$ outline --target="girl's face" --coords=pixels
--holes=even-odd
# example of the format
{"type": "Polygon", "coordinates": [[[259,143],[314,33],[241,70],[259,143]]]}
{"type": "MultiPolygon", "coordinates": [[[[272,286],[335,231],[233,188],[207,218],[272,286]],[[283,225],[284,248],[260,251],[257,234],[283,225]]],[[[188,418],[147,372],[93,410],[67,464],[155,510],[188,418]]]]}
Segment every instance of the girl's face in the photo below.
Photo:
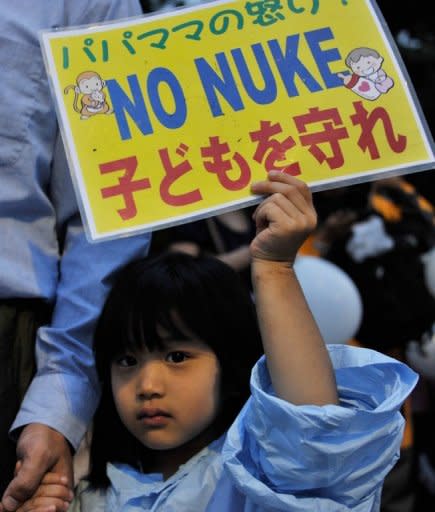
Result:
{"type": "MultiPolygon", "coordinates": [[[[211,441],[200,435],[212,424],[218,415],[220,392],[220,367],[218,359],[212,349],[193,336],[187,340],[176,340],[162,329],[158,330],[163,342],[163,348],[150,351],[145,349],[140,352],[127,352],[114,358],[111,367],[111,378],[114,401],[119,415],[126,428],[146,447],[153,450],[172,450],[186,445],[186,450],[192,449],[196,452],[211,441]]],[[[194,453],[186,453],[186,461],[194,453]]]]}

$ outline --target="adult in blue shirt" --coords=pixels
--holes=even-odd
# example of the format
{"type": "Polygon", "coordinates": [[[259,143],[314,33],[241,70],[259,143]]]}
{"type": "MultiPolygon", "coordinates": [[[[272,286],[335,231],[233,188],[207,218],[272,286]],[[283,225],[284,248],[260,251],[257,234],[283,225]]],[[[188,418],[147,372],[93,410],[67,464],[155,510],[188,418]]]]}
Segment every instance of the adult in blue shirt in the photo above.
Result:
{"type": "Polygon", "coordinates": [[[79,213],[59,132],[38,38],[38,30],[55,27],[74,26],[139,15],[142,11],[138,0],[53,0],[49,2],[29,0],[1,1],[0,34],[0,86],[1,90],[0,145],[0,419],[0,497],[12,478],[15,461],[15,447],[8,438],[8,432],[17,439],[17,457],[21,462],[20,470],[3,495],[0,510],[16,510],[19,502],[31,494],[45,472],[51,467],[72,476],[72,451],[77,448],[94,412],[99,394],[91,347],[94,325],[106,295],[112,273],[129,260],[146,254],[150,237],[144,235],[94,244],[87,241],[79,213]],[[35,376],[32,371],[35,337],[37,369],[35,376]],[[15,416],[25,393],[19,413],[15,416]]]}

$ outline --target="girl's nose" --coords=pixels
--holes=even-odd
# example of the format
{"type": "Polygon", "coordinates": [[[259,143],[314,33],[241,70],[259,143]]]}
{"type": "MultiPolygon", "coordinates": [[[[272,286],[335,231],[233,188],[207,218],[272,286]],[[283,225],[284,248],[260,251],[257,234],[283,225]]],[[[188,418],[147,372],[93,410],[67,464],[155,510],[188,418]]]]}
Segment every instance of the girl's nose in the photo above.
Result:
{"type": "Polygon", "coordinates": [[[164,382],[164,367],[157,361],[149,361],[144,363],[138,375],[137,386],[137,394],[140,399],[147,399],[163,396],[165,387],[164,382]]]}

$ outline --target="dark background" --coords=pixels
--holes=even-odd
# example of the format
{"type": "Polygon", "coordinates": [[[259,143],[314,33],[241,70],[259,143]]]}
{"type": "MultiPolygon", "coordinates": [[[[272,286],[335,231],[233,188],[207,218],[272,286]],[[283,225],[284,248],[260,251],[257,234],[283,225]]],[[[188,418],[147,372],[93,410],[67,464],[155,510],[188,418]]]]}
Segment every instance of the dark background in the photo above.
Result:
{"type": "MultiPolygon", "coordinates": [[[[428,1],[400,2],[396,0],[378,0],[378,5],[393,36],[406,67],[433,137],[435,134],[435,18],[430,11],[432,2],[428,1]]],[[[434,176],[433,171],[430,170],[407,175],[407,179],[416,185],[422,195],[435,204],[434,176]]]]}

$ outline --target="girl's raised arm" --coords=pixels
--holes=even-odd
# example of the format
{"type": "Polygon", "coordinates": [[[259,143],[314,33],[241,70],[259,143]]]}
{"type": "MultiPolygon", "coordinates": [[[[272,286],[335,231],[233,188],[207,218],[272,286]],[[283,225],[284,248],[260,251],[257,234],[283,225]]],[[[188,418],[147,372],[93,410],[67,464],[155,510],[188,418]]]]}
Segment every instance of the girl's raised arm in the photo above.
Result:
{"type": "Polygon", "coordinates": [[[267,195],[254,214],[257,230],[257,234],[250,246],[252,258],[252,275],[259,321],[268,368],[275,391],[279,397],[294,404],[310,404],[319,405],[339,403],[333,370],[325,344],[308,306],[293,268],[297,252],[302,243],[315,227],[317,221],[310,190],[304,182],[284,173],[272,171],[268,175],[268,180],[252,184],[252,192],[256,194],[267,195]]]}

